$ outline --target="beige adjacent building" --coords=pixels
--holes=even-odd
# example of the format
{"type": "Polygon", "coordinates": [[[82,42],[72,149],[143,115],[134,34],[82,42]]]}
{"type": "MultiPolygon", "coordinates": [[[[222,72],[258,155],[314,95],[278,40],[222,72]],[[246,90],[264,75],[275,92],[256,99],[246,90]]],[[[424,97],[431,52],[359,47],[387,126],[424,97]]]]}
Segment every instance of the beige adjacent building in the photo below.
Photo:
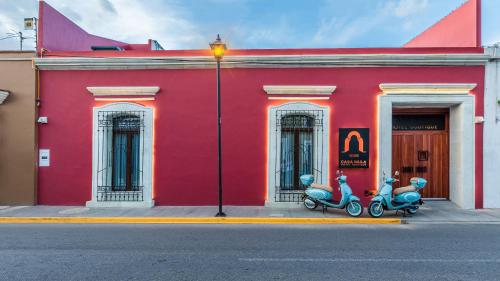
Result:
{"type": "Polygon", "coordinates": [[[7,51],[0,51],[0,205],[36,205],[36,164],[37,160],[36,145],[36,78],[35,71],[32,65],[32,59],[36,54],[32,52],[7,51]]]}

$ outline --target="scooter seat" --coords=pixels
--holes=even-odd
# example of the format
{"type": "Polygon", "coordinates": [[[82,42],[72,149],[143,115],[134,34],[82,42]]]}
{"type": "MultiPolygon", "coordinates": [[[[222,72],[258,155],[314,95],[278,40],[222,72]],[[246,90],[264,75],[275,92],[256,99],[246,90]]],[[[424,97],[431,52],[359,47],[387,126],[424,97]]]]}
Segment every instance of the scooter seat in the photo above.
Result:
{"type": "Polygon", "coordinates": [[[311,188],[322,189],[327,191],[331,193],[333,192],[333,188],[331,186],[327,185],[320,184],[314,183],[313,182],[310,186],[311,188]]]}
{"type": "Polygon", "coordinates": [[[308,188],[304,191],[306,195],[318,200],[323,200],[328,201],[333,199],[332,193],[327,191],[323,189],[312,188],[308,188]]]}
{"type": "Polygon", "coordinates": [[[398,195],[407,192],[413,192],[417,190],[413,185],[409,185],[407,186],[401,187],[394,189],[394,195],[398,195]]]}

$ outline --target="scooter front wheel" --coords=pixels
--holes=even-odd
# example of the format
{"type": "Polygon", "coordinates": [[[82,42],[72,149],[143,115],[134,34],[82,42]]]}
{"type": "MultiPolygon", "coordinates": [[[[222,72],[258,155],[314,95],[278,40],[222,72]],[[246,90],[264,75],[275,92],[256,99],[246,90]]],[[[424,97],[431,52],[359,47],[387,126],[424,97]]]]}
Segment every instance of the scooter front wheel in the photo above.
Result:
{"type": "Polygon", "coordinates": [[[308,197],[307,196],[304,200],[304,205],[307,209],[312,210],[316,209],[318,205],[318,203],[310,198],[308,197]]]}
{"type": "Polygon", "coordinates": [[[346,211],[350,216],[355,217],[360,217],[363,212],[363,207],[359,201],[351,201],[347,204],[346,209],[346,211]]]}
{"type": "Polygon", "coordinates": [[[368,211],[368,212],[372,217],[377,218],[381,217],[383,215],[384,211],[383,203],[380,201],[373,201],[369,204],[368,211]]]}

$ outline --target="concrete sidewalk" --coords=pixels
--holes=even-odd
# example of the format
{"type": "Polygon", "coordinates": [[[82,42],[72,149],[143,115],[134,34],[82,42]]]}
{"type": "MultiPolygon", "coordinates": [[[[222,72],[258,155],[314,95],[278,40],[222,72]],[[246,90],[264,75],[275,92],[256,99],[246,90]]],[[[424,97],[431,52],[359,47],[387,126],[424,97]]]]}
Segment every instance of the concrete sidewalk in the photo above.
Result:
{"type": "Polygon", "coordinates": [[[449,201],[426,201],[424,205],[420,207],[419,211],[415,215],[404,218],[407,223],[435,223],[439,224],[446,223],[485,223],[500,224],[500,209],[489,209],[467,210],[460,209],[453,203],[449,201]]]}
{"type": "MultiPolygon", "coordinates": [[[[102,224],[105,218],[131,218],[135,219],[146,218],[152,220],[157,219],[173,218],[175,222],[186,218],[198,223],[202,218],[213,218],[217,210],[217,206],[196,206],[182,207],[160,206],[148,209],[112,208],[90,208],[75,206],[0,206],[0,218],[46,218],[50,219],[65,218],[99,218],[102,224]]],[[[370,219],[366,209],[361,218],[351,218],[344,210],[330,209],[323,214],[320,208],[314,211],[307,210],[300,203],[296,207],[286,208],[271,208],[260,206],[225,206],[224,211],[233,222],[237,224],[236,218],[245,219],[239,221],[255,221],[254,223],[261,221],[281,221],[281,223],[291,222],[295,219],[300,222],[309,221],[323,222],[354,223],[358,220],[362,223],[386,223],[390,220],[370,219]]],[[[416,215],[403,217],[401,211],[398,215],[393,211],[386,211],[384,218],[401,223],[500,223],[500,209],[462,210],[449,201],[428,201],[421,208],[416,215]]],[[[207,220],[215,224],[215,220],[207,220]]]]}

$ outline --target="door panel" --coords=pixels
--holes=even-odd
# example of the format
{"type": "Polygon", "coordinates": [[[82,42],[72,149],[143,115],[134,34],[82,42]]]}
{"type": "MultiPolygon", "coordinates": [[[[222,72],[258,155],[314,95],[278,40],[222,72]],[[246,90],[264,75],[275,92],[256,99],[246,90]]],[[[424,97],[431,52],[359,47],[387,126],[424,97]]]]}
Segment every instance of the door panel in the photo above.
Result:
{"type": "Polygon", "coordinates": [[[393,131],[392,142],[393,146],[392,153],[393,153],[392,160],[393,174],[396,170],[400,171],[400,185],[404,186],[409,185],[411,177],[420,177],[425,178],[428,182],[426,186],[421,192],[423,198],[449,198],[449,147],[448,130],[442,130],[440,131],[393,131]]]}
{"type": "Polygon", "coordinates": [[[392,174],[396,171],[400,171],[400,182],[405,185],[408,183],[411,177],[414,176],[415,170],[415,156],[414,149],[416,140],[413,135],[393,135],[392,139],[393,141],[393,156],[392,165],[393,169],[392,174]]]}

